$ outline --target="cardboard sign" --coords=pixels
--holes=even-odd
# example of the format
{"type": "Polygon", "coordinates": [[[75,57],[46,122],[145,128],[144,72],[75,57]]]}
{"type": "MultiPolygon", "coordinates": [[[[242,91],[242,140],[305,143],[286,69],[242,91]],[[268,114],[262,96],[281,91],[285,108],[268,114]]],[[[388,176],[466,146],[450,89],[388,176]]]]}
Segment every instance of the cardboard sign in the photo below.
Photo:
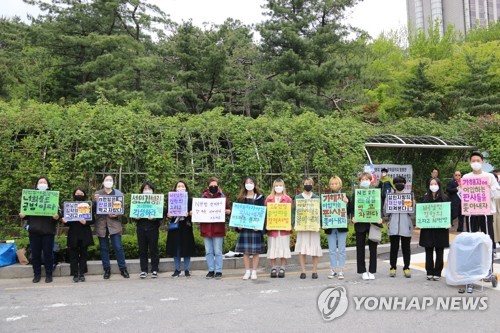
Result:
{"type": "Polygon", "coordinates": [[[420,203],[416,205],[416,226],[419,228],[449,228],[451,225],[451,202],[443,202],[441,203],[420,203]]]}
{"type": "Polygon", "coordinates": [[[415,209],[414,204],[414,197],[413,193],[403,193],[399,194],[394,193],[387,194],[386,201],[386,214],[410,213],[414,213],[415,209]]]}
{"type": "Polygon", "coordinates": [[[193,198],[192,222],[203,223],[225,222],[225,212],[226,198],[193,198]]]}
{"type": "Polygon", "coordinates": [[[267,203],[267,219],[266,230],[279,230],[288,231],[292,229],[291,222],[291,203],[273,203],[269,202],[271,203],[267,203]]]}
{"type": "Polygon", "coordinates": [[[462,215],[491,215],[491,205],[490,188],[488,185],[489,178],[483,177],[481,178],[462,178],[462,190],[461,194],[462,210],[462,215]]]}
{"type": "Polygon", "coordinates": [[[53,216],[58,214],[59,206],[59,191],[43,191],[37,190],[23,189],[22,192],[21,204],[20,213],[29,216],[53,216]]]}
{"type": "Polygon", "coordinates": [[[343,200],[346,194],[340,193],[336,193],[332,194],[322,194],[321,197],[322,224],[322,228],[347,228],[347,204],[343,200]]]}
{"type": "Polygon", "coordinates": [[[92,202],[80,201],[74,202],[64,202],[64,218],[67,222],[74,221],[78,221],[82,220],[91,221],[92,219],[92,202]]]}
{"type": "Polygon", "coordinates": [[[356,189],[355,192],[354,213],[354,217],[356,222],[367,223],[378,223],[381,218],[381,193],[380,189],[356,189]]]}
{"type": "Polygon", "coordinates": [[[314,198],[310,199],[295,199],[295,224],[294,229],[297,231],[316,231],[316,232],[320,230],[320,217],[321,213],[320,208],[320,198],[314,198]]]}
{"type": "Polygon", "coordinates": [[[262,206],[246,204],[238,203],[233,203],[230,220],[229,227],[240,227],[248,229],[252,229],[263,230],[266,214],[266,206],[262,206]]]}
{"type": "Polygon", "coordinates": [[[101,215],[111,214],[116,215],[123,215],[125,210],[124,196],[120,195],[99,195],[97,202],[96,214],[101,215]]]}
{"type": "Polygon", "coordinates": [[[138,218],[163,218],[164,198],[164,194],[131,194],[130,218],[138,218]]]}
{"type": "Polygon", "coordinates": [[[174,217],[178,216],[185,217],[188,211],[188,192],[168,192],[168,211],[167,215],[174,217]]]}

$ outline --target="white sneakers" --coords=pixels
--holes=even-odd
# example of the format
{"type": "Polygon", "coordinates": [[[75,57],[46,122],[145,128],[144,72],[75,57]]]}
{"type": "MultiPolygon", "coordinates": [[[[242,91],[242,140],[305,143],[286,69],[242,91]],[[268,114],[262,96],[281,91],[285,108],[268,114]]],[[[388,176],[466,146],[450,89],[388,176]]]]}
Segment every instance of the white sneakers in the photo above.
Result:
{"type": "Polygon", "coordinates": [[[369,272],[368,271],[368,275],[370,280],[374,280],[375,278],[374,274],[373,274],[369,272]]]}
{"type": "Polygon", "coordinates": [[[364,272],[362,275],[362,279],[365,280],[373,280],[375,279],[375,275],[369,272],[364,272]]]}
{"type": "Polygon", "coordinates": [[[329,278],[327,279],[335,279],[333,278],[337,277],[337,273],[333,270],[332,269],[330,273],[327,277],[329,278]]]}
{"type": "Polygon", "coordinates": [[[257,272],[255,270],[249,271],[250,270],[246,271],[243,277],[241,278],[244,280],[253,279],[251,280],[256,280],[257,278],[257,272]]]}

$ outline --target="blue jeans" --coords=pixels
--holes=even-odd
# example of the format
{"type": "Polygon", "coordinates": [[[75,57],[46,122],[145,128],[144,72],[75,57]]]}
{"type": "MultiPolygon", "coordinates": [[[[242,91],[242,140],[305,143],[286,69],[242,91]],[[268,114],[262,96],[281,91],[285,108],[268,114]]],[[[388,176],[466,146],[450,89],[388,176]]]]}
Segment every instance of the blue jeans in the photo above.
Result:
{"type": "Polygon", "coordinates": [[[222,249],[223,241],[224,237],[205,237],[204,242],[206,254],[206,259],[209,271],[218,273],[218,272],[222,273],[223,264],[222,249]]]}
{"type": "Polygon", "coordinates": [[[346,250],[346,246],[347,232],[340,232],[336,229],[332,229],[332,233],[327,236],[329,249],[330,263],[330,268],[345,268],[346,250]],[[336,252],[338,248],[338,253],[336,252]]]}
{"type": "Polygon", "coordinates": [[[100,254],[104,270],[110,268],[109,245],[109,239],[111,239],[111,243],[116,256],[117,262],[120,269],[125,269],[126,267],[125,257],[123,248],[122,243],[121,234],[115,234],[108,237],[98,237],[99,241],[100,249],[100,254]]]}
{"type": "MultiPolygon", "coordinates": [[[[175,270],[180,271],[181,263],[181,257],[179,256],[174,256],[174,260],[175,270]]],[[[190,271],[190,261],[191,257],[184,257],[184,270],[190,271]]]]}

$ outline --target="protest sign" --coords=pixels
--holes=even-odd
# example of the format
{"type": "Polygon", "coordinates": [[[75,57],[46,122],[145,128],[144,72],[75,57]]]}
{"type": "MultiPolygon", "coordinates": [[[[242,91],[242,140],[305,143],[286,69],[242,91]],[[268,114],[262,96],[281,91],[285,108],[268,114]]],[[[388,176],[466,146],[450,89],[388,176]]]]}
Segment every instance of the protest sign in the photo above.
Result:
{"type": "Polygon", "coordinates": [[[461,196],[462,208],[462,215],[491,215],[491,207],[490,188],[488,184],[489,179],[485,177],[479,178],[461,178],[462,188],[461,196]]]}
{"type": "Polygon", "coordinates": [[[381,196],[380,189],[355,189],[354,216],[355,222],[370,223],[378,223],[381,218],[381,196]]]}
{"type": "Polygon", "coordinates": [[[74,201],[76,202],[64,202],[64,218],[67,222],[84,220],[88,221],[92,221],[92,202],[74,201]]]}
{"type": "Polygon", "coordinates": [[[343,200],[346,194],[340,193],[336,193],[332,194],[322,194],[321,197],[322,224],[322,228],[347,228],[347,204],[343,200]]]}
{"type": "Polygon", "coordinates": [[[138,218],[163,218],[164,200],[164,194],[131,194],[130,211],[130,218],[138,218]]]}
{"type": "Polygon", "coordinates": [[[252,229],[263,230],[265,220],[266,212],[266,207],[262,206],[246,204],[238,203],[233,203],[229,225],[231,227],[240,227],[248,229],[252,229]]]}
{"type": "Polygon", "coordinates": [[[188,192],[168,192],[168,211],[167,215],[174,217],[178,216],[185,217],[188,211],[188,192]]]}
{"type": "Polygon", "coordinates": [[[420,203],[416,205],[416,226],[419,228],[449,228],[451,225],[451,202],[441,202],[439,203],[420,203]]]}
{"type": "Polygon", "coordinates": [[[269,230],[287,230],[285,231],[291,230],[291,203],[273,203],[271,202],[267,204],[267,218],[266,229],[269,230]]]}
{"type": "Polygon", "coordinates": [[[101,215],[109,214],[118,215],[123,215],[125,210],[124,199],[123,195],[99,195],[97,202],[96,214],[101,215]]]}
{"type": "Polygon", "coordinates": [[[59,191],[43,191],[37,190],[23,189],[22,191],[21,206],[20,213],[29,216],[53,216],[58,214],[59,206],[59,191]]]}
{"type": "Polygon", "coordinates": [[[386,214],[401,213],[414,213],[415,208],[414,205],[414,198],[413,193],[388,193],[386,199],[386,214]]]}
{"type": "Polygon", "coordinates": [[[225,214],[226,198],[193,198],[192,222],[203,223],[225,222],[225,214]]]}
{"type": "Polygon", "coordinates": [[[320,231],[320,198],[314,198],[312,199],[295,199],[295,222],[294,229],[297,231],[320,231]]]}

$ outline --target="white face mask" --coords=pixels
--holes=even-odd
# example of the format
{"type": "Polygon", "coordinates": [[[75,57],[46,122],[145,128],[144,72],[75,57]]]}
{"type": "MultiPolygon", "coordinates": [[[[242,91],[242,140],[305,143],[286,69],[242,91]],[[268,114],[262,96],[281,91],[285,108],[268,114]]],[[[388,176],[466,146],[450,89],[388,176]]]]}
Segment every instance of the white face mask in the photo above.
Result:
{"type": "Polygon", "coordinates": [[[437,185],[430,185],[429,188],[431,191],[431,192],[435,193],[439,190],[439,186],[437,185]]]}
{"type": "Polygon", "coordinates": [[[472,164],[471,162],[471,167],[474,171],[478,171],[482,169],[482,164],[478,162],[473,162],[472,164]]]}
{"type": "Polygon", "coordinates": [[[177,188],[176,191],[179,192],[186,192],[186,188],[177,188]]]}
{"type": "Polygon", "coordinates": [[[143,194],[153,194],[153,191],[151,189],[147,190],[149,189],[145,189],[143,192],[143,194]]]}
{"type": "Polygon", "coordinates": [[[384,172],[380,174],[382,175],[380,176],[384,177],[388,174],[384,172]]]}
{"type": "Polygon", "coordinates": [[[274,188],[276,193],[282,193],[283,191],[283,186],[275,186],[275,188],[274,188]]]}
{"type": "Polygon", "coordinates": [[[113,181],[104,181],[103,185],[104,185],[105,188],[110,189],[112,188],[114,184],[113,185],[113,181]]]}
{"type": "Polygon", "coordinates": [[[254,184],[248,183],[244,185],[246,186],[245,187],[247,191],[252,191],[254,188],[254,184]]]}
{"type": "Polygon", "coordinates": [[[370,181],[366,180],[364,180],[360,182],[360,187],[364,188],[368,188],[370,185],[370,181]]]}
{"type": "Polygon", "coordinates": [[[44,191],[48,189],[48,184],[44,184],[42,183],[37,185],[37,189],[41,191],[44,191]]]}

